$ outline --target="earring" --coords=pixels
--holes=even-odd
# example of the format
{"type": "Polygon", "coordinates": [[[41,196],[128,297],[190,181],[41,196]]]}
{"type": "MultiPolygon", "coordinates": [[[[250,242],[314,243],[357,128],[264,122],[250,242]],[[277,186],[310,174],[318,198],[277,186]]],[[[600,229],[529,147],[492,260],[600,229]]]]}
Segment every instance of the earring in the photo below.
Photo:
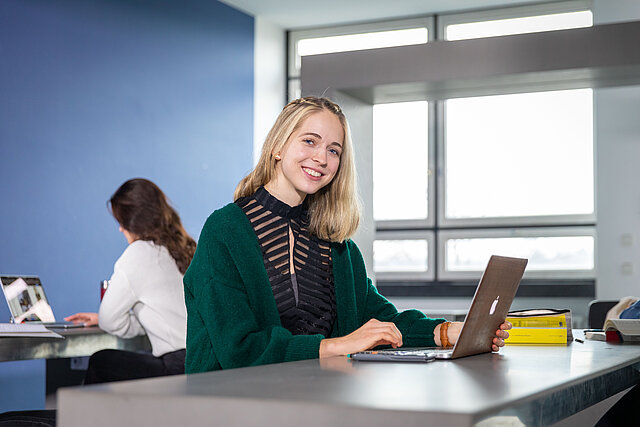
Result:
{"type": "Polygon", "coordinates": [[[276,160],[281,160],[281,158],[280,154],[277,154],[274,156],[276,160]]]}

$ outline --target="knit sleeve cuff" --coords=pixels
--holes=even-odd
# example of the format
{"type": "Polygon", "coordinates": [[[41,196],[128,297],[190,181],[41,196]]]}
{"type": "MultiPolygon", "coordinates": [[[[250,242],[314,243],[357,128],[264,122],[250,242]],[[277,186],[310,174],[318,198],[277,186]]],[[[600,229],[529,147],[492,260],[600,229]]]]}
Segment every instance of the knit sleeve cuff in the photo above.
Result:
{"type": "Polygon", "coordinates": [[[292,361],[310,359],[319,358],[319,351],[320,343],[325,337],[319,333],[315,335],[297,335],[291,340],[287,347],[285,355],[285,361],[292,361]]]}

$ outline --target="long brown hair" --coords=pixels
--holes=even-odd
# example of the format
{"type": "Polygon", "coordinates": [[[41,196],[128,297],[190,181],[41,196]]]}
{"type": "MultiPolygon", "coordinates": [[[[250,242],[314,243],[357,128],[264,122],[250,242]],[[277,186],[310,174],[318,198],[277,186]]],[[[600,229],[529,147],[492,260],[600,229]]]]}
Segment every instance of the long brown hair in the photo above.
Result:
{"type": "Polygon", "coordinates": [[[341,242],[351,237],[357,229],[360,219],[360,205],[356,188],[356,174],[353,149],[348,123],[340,107],[327,98],[307,97],[293,100],[285,106],[268,134],[264,143],[259,161],[253,171],[239,182],[234,193],[234,200],[251,195],[261,186],[265,185],[276,177],[276,162],[275,154],[282,152],[292,134],[298,130],[304,121],[312,114],[326,110],[332,113],[340,120],[344,133],[344,144],[338,171],[331,182],[316,193],[307,196],[310,218],[310,232],[320,238],[333,242],[341,242]]]}
{"type": "Polygon", "coordinates": [[[108,204],[114,217],[123,228],[134,235],[139,240],[146,240],[165,247],[175,261],[181,274],[185,273],[195,253],[196,243],[185,230],[177,213],[170,205],[165,195],[157,185],[147,179],[137,178],[126,181],[121,185],[111,197],[108,204]]]}

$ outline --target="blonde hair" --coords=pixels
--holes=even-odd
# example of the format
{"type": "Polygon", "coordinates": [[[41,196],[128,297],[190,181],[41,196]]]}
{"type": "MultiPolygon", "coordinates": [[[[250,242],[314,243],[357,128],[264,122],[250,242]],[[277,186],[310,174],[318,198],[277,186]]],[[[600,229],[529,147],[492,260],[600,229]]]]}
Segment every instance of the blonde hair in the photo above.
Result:
{"type": "Polygon", "coordinates": [[[242,179],[235,189],[234,200],[254,194],[257,189],[276,178],[276,163],[275,154],[283,151],[292,134],[297,131],[305,120],[313,114],[325,110],[331,112],[340,120],[344,133],[344,142],[338,170],[332,181],[316,193],[307,195],[310,219],[310,233],[329,242],[343,242],[354,234],[360,222],[360,205],[356,188],[356,174],[352,142],[347,120],[339,106],[326,98],[306,97],[292,101],[285,106],[268,134],[264,143],[259,161],[251,173],[242,179]]]}

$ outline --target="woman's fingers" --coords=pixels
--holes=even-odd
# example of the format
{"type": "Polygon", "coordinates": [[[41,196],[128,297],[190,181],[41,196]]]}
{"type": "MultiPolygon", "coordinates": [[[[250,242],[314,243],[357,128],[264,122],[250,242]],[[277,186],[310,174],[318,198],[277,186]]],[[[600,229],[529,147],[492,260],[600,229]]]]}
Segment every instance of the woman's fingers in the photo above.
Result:
{"type": "Polygon", "coordinates": [[[402,338],[395,331],[387,329],[382,330],[373,331],[370,336],[371,340],[371,345],[367,348],[372,348],[378,345],[384,345],[389,344],[395,347],[402,347],[402,338]]]}
{"type": "Polygon", "coordinates": [[[379,345],[391,345],[394,347],[398,347],[402,346],[402,335],[393,322],[381,322],[375,319],[371,319],[360,328],[344,338],[351,340],[357,349],[349,352],[361,351],[373,348],[379,345]]]}
{"type": "Polygon", "coordinates": [[[64,320],[73,322],[74,323],[84,323],[88,326],[98,325],[98,313],[77,313],[75,314],[64,318],[64,320]]]}
{"type": "Polygon", "coordinates": [[[368,334],[372,334],[371,337],[377,336],[387,341],[385,344],[390,344],[398,346],[398,347],[402,345],[402,335],[395,324],[391,322],[381,322],[375,319],[371,319],[362,327],[355,332],[362,330],[363,333],[368,334]]]}
{"type": "Polygon", "coordinates": [[[402,346],[402,334],[393,322],[381,322],[375,319],[371,319],[358,329],[348,335],[337,338],[331,338],[322,340],[320,348],[320,357],[328,357],[338,355],[345,355],[370,349],[380,345],[390,345],[395,348],[402,346]]]}
{"type": "Polygon", "coordinates": [[[82,321],[82,320],[87,318],[86,314],[84,313],[77,313],[75,314],[64,318],[65,321],[82,321]]]}
{"type": "Polygon", "coordinates": [[[512,328],[512,324],[508,321],[506,321],[500,325],[500,329],[503,330],[507,330],[512,328]]]}
{"type": "Polygon", "coordinates": [[[509,337],[509,332],[508,332],[505,330],[500,329],[496,331],[495,335],[499,338],[505,339],[509,337]]]}

